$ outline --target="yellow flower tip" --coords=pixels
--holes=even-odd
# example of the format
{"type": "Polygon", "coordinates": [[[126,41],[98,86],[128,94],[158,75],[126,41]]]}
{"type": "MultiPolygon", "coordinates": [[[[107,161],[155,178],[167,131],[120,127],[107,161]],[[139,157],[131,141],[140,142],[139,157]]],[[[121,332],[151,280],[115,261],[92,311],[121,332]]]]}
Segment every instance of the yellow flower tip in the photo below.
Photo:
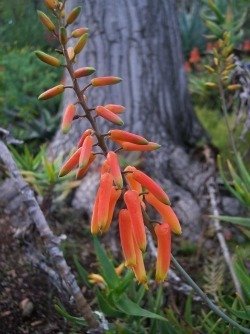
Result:
{"type": "Polygon", "coordinates": [[[101,283],[106,284],[106,283],[104,279],[101,275],[92,273],[88,275],[89,282],[90,281],[92,281],[92,283],[101,283]]]}
{"type": "Polygon", "coordinates": [[[70,126],[65,126],[65,127],[61,129],[61,130],[63,134],[67,134],[69,131],[70,130],[70,126]]]}
{"type": "Polygon", "coordinates": [[[167,274],[166,274],[162,276],[160,274],[156,274],[155,281],[159,284],[160,284],[167,280],[168,276],[167,278],[167,274]]]}
{"type": "Polygon", "coordinates": [[[115,268],[115,271],[118,276],[120,276],[123,271],[125,267],[125,262],[122,262],[119,266],[115,268]]]}
{"type": "Polygon", "coordinates": [[[62,177],[66,175],[67,173],[65,171],[61,170],[58,175],[58,177],[62,177]]]}

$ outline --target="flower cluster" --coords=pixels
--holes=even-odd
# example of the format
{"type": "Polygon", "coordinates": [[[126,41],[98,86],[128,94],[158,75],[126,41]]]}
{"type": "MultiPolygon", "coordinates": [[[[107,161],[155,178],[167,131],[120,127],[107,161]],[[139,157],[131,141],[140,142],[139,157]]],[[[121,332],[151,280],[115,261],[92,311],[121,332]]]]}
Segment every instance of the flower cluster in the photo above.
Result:
{"type": "Polygon", "coordinates": [[[56,0],[45,0],[45,5],[50,9],[57,21],[57,25],[44,12],[38,11],[39,17],[44,26],[58,39],[61,48],[59,52],[64,56],[65,63],[56,57],[37,51],[36,56],[42,61],[52,66],[65,66],[72,80],[72,86],[65,86],[61,84],[47,90],[40,95],[38,99],[49,99],[61,93],[67,88],[74,89],[77,97],[77,101],[68,105],[65,110],[62,118],[61,129],[63,133],[67,133],[70,129],[72,122],[76,120],[87,119],[92,126],[81,135],[74,152],[63,165],[58,176],[62,177],[75,170],[77,179],[81,179],[85,176],[93,162],[100,153],[105,159],[100,168],[100,180],[93,207],[91,222],[91,234],[101,234],[108,231],[112,222],[116,205],[119,199],[119,228],[121,244],[126,266],[132,269],[139,283],[147,284],[147,277],[143,257],[147,244],[146,227],[153,234],[157,242],[158,252],[156,264],[156,279],[159,283],[164,280],[170,265],[171,251],[171,232],[181,234],[181,229],[178,219],[171,207],[168,196],[160,185],[143,172],[132,166],[121,168],[118,154],[122,151],[150,151],[158,149],[160,145],[149,141],[142,136],[115,128],[104,134],[99,131],[98,118],[102,118],[117,126],[124,125],[120,115],[126,110],[123,106],[116,104],[109,104],[92,108],[87,105],[86,89],[116,84],[122,81],[120,77],[111,76],[94,78],[83,88],[79,86],[78,79],[93,74],[96,70],[92,67],[73,68],[77,56],[86,45],[88,38],[88,29],[84,27],[74,30],[68,38],[67,27],[75,21],[80,12],[80,7],[75,8],[72,12],[66,15],[64,7],[66,1],[62,3],[56,0]],[[148,204],[157,211],[161,218],[161,222],[151,221],[146,212],[148,204]],[[66,47],[70,38],[76,39],[75,47],[66,47]],[[109,150],[109,144],[117,145],[117,149],[109,150]],[[82,113],[77,113],[78,107],[81,107],[82,113]]]}

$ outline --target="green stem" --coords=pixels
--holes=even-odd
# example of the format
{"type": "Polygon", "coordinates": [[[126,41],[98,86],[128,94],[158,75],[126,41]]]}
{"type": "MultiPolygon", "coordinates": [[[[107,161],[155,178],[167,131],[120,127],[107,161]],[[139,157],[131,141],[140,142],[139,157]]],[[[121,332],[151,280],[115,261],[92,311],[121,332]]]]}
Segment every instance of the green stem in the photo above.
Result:
{"type": "Polygon", "coordinates": [[[171,256],[172,262],[173,262],[176,268],[194,290],[208,306],[212,311],[220,317],[226,322],[230,324],[234,327],[238,329],[243,333],[250,334],[250,330],[242,326],[228,316],[211,301],[207,296],[200,288],[192,279],[179,263],[172,254],[171,256]]]}

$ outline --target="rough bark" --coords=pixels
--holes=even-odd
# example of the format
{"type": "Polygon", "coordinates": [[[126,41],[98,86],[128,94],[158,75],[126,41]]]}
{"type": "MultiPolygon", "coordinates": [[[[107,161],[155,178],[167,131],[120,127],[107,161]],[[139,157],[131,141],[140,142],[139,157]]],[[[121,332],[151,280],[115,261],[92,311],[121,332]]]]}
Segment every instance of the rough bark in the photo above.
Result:
{"type": "MultiPolygon", "coordinates": [[[[75,67],[84,66],[95,66],[97,76],[112,75],[121,76],[123,80],[122,84],[108,88],[96,88],[90,90],[89,99],[89,105],[95,106],[99,104],[118,103],[127,107],[123,118],[127,129],[143,135],[152,140],[162,144],[162,149],[154,154],[148,154],[142,165],[147,169],[165,185],[180,216],[185,223],[198,226],[202,196],[206,179],[211,175],[211,168],[203,165],[189,154],[192,144],[203,137],[204,133],[193,112],[190,102],[183,66],[180,37],[174,0],[163,1],[139,0],[134,1],[120,0],[94,0],[88,1],[72,0],[67,2],[67,11],[78,5],[84,5],[81,17],[71,28],[78,26],[86,26],[90,28],[90,39],[85,51],[78,57],[75,67]]],[[[51,145],[49,151],[51,156],[66,153],[74,146],[82,129],[89,126],[84,122],[76,122],[69,134],[65,136],[58,132],[51,145]]],[[[94,193],[95,176],[91,175],[91,183],[86,177],[76,196],[74,203],[77,205],[82,204],[87,210],[91,208],[89,204],[94,193]]],[[[72,92],[67,90],[62,103],[62,111],[68,102],[75,99],[72,92]]],[[[106,122],[102,127],[105,132],[108,127],[106,122]]],[[[66,72],[65,81],[70,82],[66,72]]]]}

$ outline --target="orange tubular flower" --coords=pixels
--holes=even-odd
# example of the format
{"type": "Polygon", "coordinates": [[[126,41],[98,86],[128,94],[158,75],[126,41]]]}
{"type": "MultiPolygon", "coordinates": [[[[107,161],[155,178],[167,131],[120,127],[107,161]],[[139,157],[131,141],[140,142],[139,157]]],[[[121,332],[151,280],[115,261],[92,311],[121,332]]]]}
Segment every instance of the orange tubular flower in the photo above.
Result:
{"type": "Polygon", "coordinates": [[[113,179],[112,175],[108,173],[104,173],[101,177],[100,185],[98,191],[99,195],[98,214],[98,221],[99,229],[102,230],[106,225],[108,220],[109,212],[109,206],[111,194],[111,191],[113,183],[113,179]]]}
{"type": "Polygon", "coordinates": [[[141,250],[135,245],[136,260],[136,264],[137,265],[133,266],[133,270],[136,278],[139,283],[144,284],[145,287],[148,288],[147,283],[147,277],[144,264],[143,257],[141,250]]]}
{"type": "Polygon", "coordinates": [[[92,74],[96,71],[95,70],[93,67],[83,67],[81,68],[80,68],[74,71],[74,76],[75,78],[79,78],[91,75],[92,74]]]}
{"type": "Polygon", "coordinates": [[[62,177],[66,175],[71,171],[78,165],[79,161],[80,154],[81,150],[81,148],[79,148],[63,165],[59,173],[59,177],[62,177]]]}
{"type": "Polygon", "coordinates": [[[153,142],[148,142],[148,144],[144,145],[140,145],[129,142],[121,141],[119,141],[119,144],[122,146],[123,150],[128,151],[150,151],[158,149],[162,146],[158,144],[153,142]]]}
{"type": "Polygon", "coordinates": [[[78,142],[77,146],[78,148],[82,147],[83,143],[85,139],[88,135],[92,135],[93,134],[93,130],[92,129],[88,129],[84,131],[78,142]]]}
{"type": "Polygon", "coordinates": [[[134,235],[136,242],[141,251],[145,251],[146,247],[146,232],[141,209],[141,205],[139,195],[136,191],[132,190],[129,190],[125,192],[124,196],[124,200],[126,204],[128,210],[132,224],[134,235]]]}
{"type": "Polygon", "coordinates": [[[70,129],[70,127],[74,117],[75,116],[76,108],[74,104],[69,104],[65,110],[62,121],[61,126],[61,130],[65,135],[70,129]]]}
{"type": "Polygon", "coordinates": [[[130,217],[128,210],[124,209],[122,209],[119,214],[119,227],[120,239],[123,252],[123,254],[125,261],[125,265],[128,267],[132,267],[136,266],[136,256],[135,247],[133,236],[133,232],[132,225],[130,217]]]}
{"type": "Polygon", "coordinates": [[[169,226],[165,224],[157,224],[154,229],[157,237],[157,241],[158,247],[157,252],[156,273],[156,280],[157,282],[161,282],[165,280],[168,271],[170,266],[171,254],[171,232],[169,226]]]}
{"type": "Polygon", "coordinates": [[[164,204],[156,198],[153,194],[149,193],[145,195],[145,197],[146,201],[151,205],[158,211],[162,218],[165,224],[166,222],[170,227],[172,232],[177,234],[181,234],[182,232],[181,227],[179,221],[172,208],[168,205],[164,204]]]}
{"type": "Polygon", "coordinates": [[[84,140],[83,144],[81,148],[81,153],[79,159],[79,168],[85,168],[87,165],[89,161],[93,145],[93,137],[90,135],[88,135],[84,140]]]}
{"type": "Polygon", "coordinates": [[[110,137],[113,141],[117,141],[116,140],[124,142],[128,142],[140,145],[144,145],[149,143],[146,139],[141,136],[125,131],[121,130],[118,130],[114,129],[116,130],[111,130],[109,131],[110,137]]]}
{"type": "Polygon", "coordinates": [[[111,104],[106,104],[108,105],[103,106],[108,109],[114,113],[119,114],[124,112],[125,111],[125,107],[121,105],[111,104]]]}
{"type": "Polygon", "coordinates": [[[91,226],[91,233],[94,235],[98,234],[100,231],[100,229],[98,221],[98,212],[99,196],[99,189],[96,195],[96,198],[94,203],[92,211],[91,226]]]}
{"type": "Polygon", "coordinates": [[[121,173],[119,162],[118,158],[116,153],[112,151],[109,151],[107,157],[107,161],[110,167],[110,171],[114,179],[114,181],[117,187],[120,189],[123,187],[123,179],[121,173]]]}
{"type": "MultiPolygon", "coordinates": [[[[134,179],[132,173],[134,171],[136,170],[136,168],[131,166],[127,166],[124,170],[126,172],[131,172],[131,173],[126,173],[125,176],[126,181],[131,190],[135,190],[138,194],[141,194],[142,192],[142,187],[140,183],[135,180],[134,179]]],[[[145,209],[145,202],[144,204],[142,196],[140,196],[141,206],[142,204],[143,209],[145,209]]]]}
{"type": "Polygon", "coordinates": [[[120,189],[116,189],[114,185],[111,190],[110,200],[109,205],[108,219],[106,225],[104,226],[102,231],[105,232],[107,232],[109,229],[112,222],[112,220],[114,212],[115,206],[120,196],[122,191],[120,189]]]}
{"type": "Polygon", "coordinates": [[[55,86],[39,95],[38,99],[41,100],[46,100],[54,97],[60,94],[64,91],[64,85],[60,84],[60,85],[55,86]]]}
{"type": "Polygon", "coordinates": [[[157,183],[144,173],[138,170],[137,170],[133,172],[133,178],[137,181],[144,187],[148,189],[155,197],[163,203],[169,205],[170,205],[170,201],[167,195],[163,190],[157,183]]]}
{"type": "Polygon", "coordinates": [[[117,125],[118,125],[122,126],[124,123],[121,118],[112,112],[108,109],[102,106],[97,106],[95,110],[96,110],[97,115],[102,117],[107,120],[117,125]]]}
{"type": "Polygon", "coordinates": [[[78,169],[76,176],[76,179],[79,180],[83,178],[89,169],[90,166],[94,160],[95,160],[96,156],[95,154],[91,153],[89,160],[86,166],[86,167],[78,169]]]}
{"type": "Polygon", "coordinates": [[[101,172],[100,170],[101,175],[105,173],[109,173],[110,171],[110,167],[108,162],[107,159],[103,162],[103,163],[101,167],[101,172]]]}
{"type": "Polygon", "coordinates": [[[123,80],[120,77],[110,76],[106,77],[98,77],[91,80],[91,83],[93,87],[97,87],[109,85],[113,85],[121,82],[123,80]]]}

